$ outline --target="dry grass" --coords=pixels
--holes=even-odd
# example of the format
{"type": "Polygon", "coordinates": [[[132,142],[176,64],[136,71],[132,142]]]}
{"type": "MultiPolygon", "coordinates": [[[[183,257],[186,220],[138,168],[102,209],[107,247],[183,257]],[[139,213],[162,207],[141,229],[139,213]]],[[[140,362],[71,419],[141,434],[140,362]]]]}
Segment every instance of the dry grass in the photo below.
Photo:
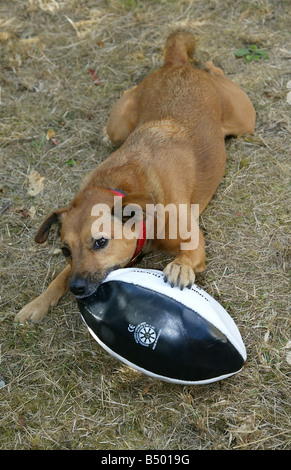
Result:
{"type": "MultiPolygon", "coordinates": [[[[8,449],[290,449],[290,325],[288,263],[290,207],[289,201],[290,107],[286,101],[291,53],[288,43],[288,1],[262,0],[253,1],[187,0],[178,1],[100,0],[12,0],[0,4],[1,90],[1,271],[1,347],[0,388],[0,448],[8,449]],[[106,353],[90,338],[71,297],[67,296],[40,325],[20,329],[12,322],[17,311],[45,288],[64,264],[55,234],[44,249],[35,245],[32,237],[40,222],[50,210],[68,203],[77,189],[82,176],[110,153],[111,148],[102,141],[102,132],[110,109],[123,90],[138,82],[147,74],[161,65],[163,44],[168,33],[179,26],[194,30],[198,40],[196,62],[199,67],[210,58],[248,92],[257,110],[257,123],[255,137],[227,140],[228,163],[225,176],[213,200],[203,215],[201,225],[206,237],[208,269],[199,279],[200,285],[224,305],[238,324],[248,351],[248,362],[241,373],[221,383],[197,387],[181,387],[153,380],[127,368],[106,353]],[[268,51],[270,59],[247,64],[234,57],[234,50],[253,43],[268,51]],[[34,168],[45,178],[43,191],[35,196],[27,194],[27,177],[34,168]],[[54,128],[59,146],[45,139],[49,128],[54,128]],[[101,83],[95,84],[87,69],[95,69],[101,83]]],[[[140,265],[159,269],[164,266],[165,256],[153,254],[140,265]]]]}

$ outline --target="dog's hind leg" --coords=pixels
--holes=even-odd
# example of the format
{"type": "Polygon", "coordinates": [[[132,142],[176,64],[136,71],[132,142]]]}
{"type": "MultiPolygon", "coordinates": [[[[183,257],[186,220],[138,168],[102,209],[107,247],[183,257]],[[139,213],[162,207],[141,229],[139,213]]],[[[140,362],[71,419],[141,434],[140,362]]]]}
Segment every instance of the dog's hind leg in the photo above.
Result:
{"type": "Polygon", "coordinates": [[[211,77],[211,79],[220,97],[221,105],[221,127],[224,135],[233,135],[254,134],[255,120],[256,115],[255,110],[250,100],[244,91],[240,87],[225,76],[222,70],[209,61],[205,64],[205,68],[211,77]]]}
{"type": "Polygon", "coordinates": [[[27,322],[38,323],[47,314],[51,306],[56,306],[61,298],[67,293],[68,289],[68,279],[70,274],[71,268],[70,264],[64,268],[64,269],[51,283],[48,287],[42,294],[32,301],[23,307],[20,312],[16,316],[16,321],[22,324],[27,322]]]}

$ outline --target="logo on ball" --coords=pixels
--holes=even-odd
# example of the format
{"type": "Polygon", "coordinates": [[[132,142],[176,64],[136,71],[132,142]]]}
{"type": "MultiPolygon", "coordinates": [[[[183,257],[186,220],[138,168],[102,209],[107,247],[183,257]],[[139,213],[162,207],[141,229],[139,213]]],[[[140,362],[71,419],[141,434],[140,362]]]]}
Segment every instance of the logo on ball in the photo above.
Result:
{"type": "Polygon", "coordinates": [[[148,347],[149,346],[153,346],[152,349],[155,349],[157,342],[161,332],[161,329],[157,334],[154,326],[150,325],[145,322],[143,322],[136,326],[129,324],[128,329],[129,332],[133,332],[136,343],[140,344],[140,345],[148,347]]]}

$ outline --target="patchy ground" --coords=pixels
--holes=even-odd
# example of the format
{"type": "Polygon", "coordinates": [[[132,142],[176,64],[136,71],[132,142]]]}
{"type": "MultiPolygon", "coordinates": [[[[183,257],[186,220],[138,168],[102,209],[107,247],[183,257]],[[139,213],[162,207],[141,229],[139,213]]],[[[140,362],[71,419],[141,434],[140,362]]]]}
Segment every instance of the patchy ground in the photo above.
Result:
{"type": "MultiPolygon", "coordinates": [[[[290,280],[287,276],[290,239],[290,105],[287,100],[291,53],[288,22],[289,2],[270,0],[247,1],[193,0],[172,1],[104,0],[12,0],[0,4],[0,57],[1,251],[0,448],[8,449],[290,449],[290,280]],[[122,365],[102,350],[88,334],[72,298],[68,296],[38,325],[23,328],[14,324],[14,317],[21,307],[41,292],[65,264],[60,253],[56,231],[44,248],[35,245],[32,236],[48,212],[69,202],[77,189],[82,176],[108,155],[112,149],[102,140],[102,131],[112,106],[121,93],[161,65],[163,44],[169,32],[182,27],[192,30],[198,39],[194,64],[200,68],[210,58],[249,94],[258,113],[255,136],[227,140],[228,163],[225,175],[217,193],[200,220],[207,246],[207,272],[199,276],[198,283],[224,306],[237,322],[248,350],[248,361],[241,373],[221,383],[197,387],[171,385],[148,378],[122,365]],[[251,45],[267,51],[269,57],[248,62],[235,56],[235,51],[251,45]]],[[[168,257],[153,253],[140,266],[162,269],[168,257]]]]}

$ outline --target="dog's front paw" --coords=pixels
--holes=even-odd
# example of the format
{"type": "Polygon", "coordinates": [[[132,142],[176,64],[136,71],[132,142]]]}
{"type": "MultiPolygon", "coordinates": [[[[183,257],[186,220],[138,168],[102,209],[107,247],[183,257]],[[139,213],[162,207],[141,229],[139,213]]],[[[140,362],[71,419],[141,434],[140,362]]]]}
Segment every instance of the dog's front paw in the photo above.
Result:
{"type": "Polygon", "coordinates": [[[23,307],[20,312],[16,315],[15,319],[17,323],[24,324],[28,322],[35,323],[40,322],[44,316],[48,313],[49,307],[42,297],[41,295],[23,307]]]}
{"type": "Polygon", "coordinates": [[[182,291],[185,286],[189,288],[194,284],[195,280],[195,274],[193,268],[189,265],[177,263],[178,262],[173,261],[166,266],[163,272],[165,277],[164,276],[165,281],[170,283],[172,287],[178,286],[182,291]]]}

